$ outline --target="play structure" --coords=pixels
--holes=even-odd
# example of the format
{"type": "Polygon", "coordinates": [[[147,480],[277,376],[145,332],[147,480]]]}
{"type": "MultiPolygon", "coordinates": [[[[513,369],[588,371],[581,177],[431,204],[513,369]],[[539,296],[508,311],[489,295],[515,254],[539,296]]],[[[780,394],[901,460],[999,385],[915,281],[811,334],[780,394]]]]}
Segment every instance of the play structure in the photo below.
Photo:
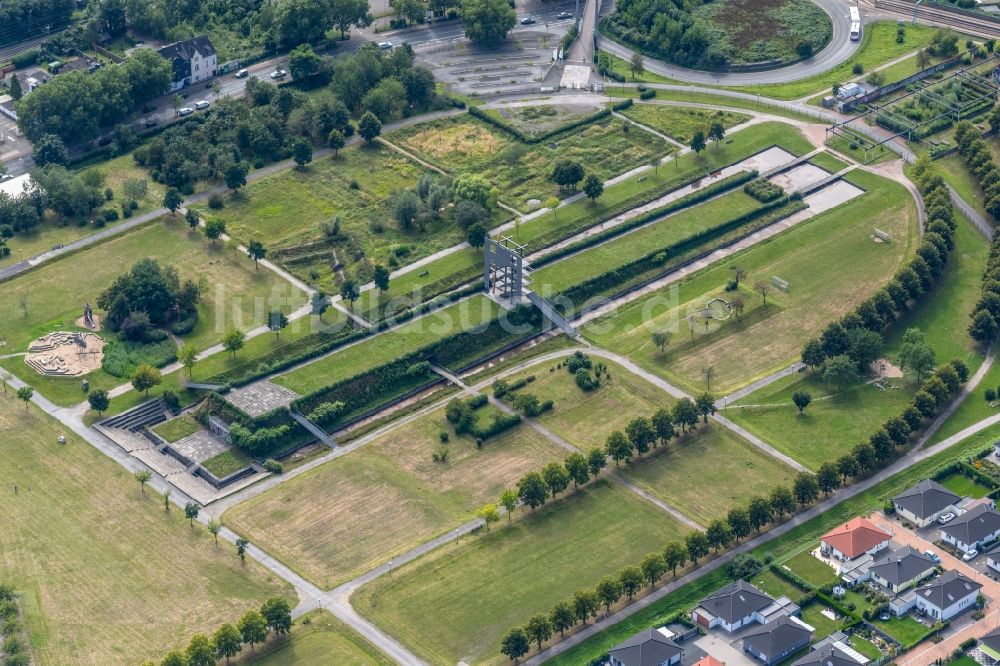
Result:
{"type": "Polygon", "coordinates": [[[687,320],[692,332],[697,324],[704,324],[706,332],[711,322],[721,322],[730,318],[734,313],[734,309],[731,303],[720,297],[714,297],[708,301],[703,308],[687,316],[687,320]]]}
{"type": "Polygon", "coordinates": [[[46,335],[32,342],[25,357],[26,364],[43,376],[63,376],[68,377],[81,376],[101,367],[105,340],[94,333],[64,332],[55,332],[46,335]]]}

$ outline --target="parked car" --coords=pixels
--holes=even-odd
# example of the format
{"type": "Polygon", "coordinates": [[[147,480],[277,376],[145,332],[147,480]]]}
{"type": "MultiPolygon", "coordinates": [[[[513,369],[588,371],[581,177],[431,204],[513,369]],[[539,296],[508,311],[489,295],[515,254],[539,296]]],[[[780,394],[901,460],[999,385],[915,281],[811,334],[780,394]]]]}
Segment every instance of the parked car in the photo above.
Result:
{"type": "Polygon", "coordinates": [[[1,176],[0,177],[0,182],[5,182],[14,178],[15,176],[11,174],[7,173],[6,173],[1,176]]]}
{"type": "Polygon", "coordinates": [[[926,550],[923,554],[937,564],[940,564],[941,558],[937,554],[930,550],[926,550]]]}
{"type": "Polygon", "coordinates": [[[391,50],[394,48],[394,44],[390,41],[378,42],[378,48],[382,50],[391,50]]]}
{"type": "Polygon", "coordinates": [[[950,512],[941,515],[937,520],[937,522],[943,525],[948,523],[956,518],[956,514],[950,512]]]}
{"type": "Polygon", "coordinates": [[[209,108],[210,104],[209,100],[201,100],[195,103],[195,108],[199,110],[203,110],[209,108]]]}
{"type": "Polygon", "coordinates": [[[154,118],[150,117],[142,120],[142,127],[149,128],[154,127],[158,125],[158,121],[154,118]]]}
{"type": "Polygon", "coordinates": [[[523,25],[531,25],[537,22],[530,16],[525,16],[520,20],[520,24],[523,25]]]}
{"type": "Polygon", "coordinates": [[[564,11],[558,13],[556,18],[559,19],[567,19],[572,18],[572,14],[568,12],[564,11]]]}
{"type": "Polygon", "coordinates": [[[287,75],[287,71],[282,69],[277,69],[269,75],[271,79],[278,80],[283,78],[287,75]]]}
{"type": "Polygon", "coordinates": [[[240,79],[245,78],[249,75],[249,71],[246,69],[241,69],[235,73],[234,78],[240,79]]]}
{"type": "Polygon", "coordinates": [[[194,111],[194,109],[190,107],[183,107],[178,110],[178,114],[181,116],[186,116],[192,114],[194,111]]]}
{"type": "Polygon", "coordinates": [[[890,617],[889,613],[885,612],[884,612],[879,615],[879,620],[882,621],[889,621],[890,617]]]}
{"type": "Polygon", "coordinates": [[[976,558],[979,554],[977,550],[973,550],[966,553],[962,556],[962,561],[966,562],[970,562],[976,558]]]}

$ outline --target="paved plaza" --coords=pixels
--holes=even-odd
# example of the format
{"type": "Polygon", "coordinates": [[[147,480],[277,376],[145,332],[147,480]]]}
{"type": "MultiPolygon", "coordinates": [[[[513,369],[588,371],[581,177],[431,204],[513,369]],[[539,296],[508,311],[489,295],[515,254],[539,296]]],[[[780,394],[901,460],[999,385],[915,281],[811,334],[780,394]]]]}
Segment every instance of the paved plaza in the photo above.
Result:
{"type": "Polygon", "coordinates": [[[279,408],[286,407],[294,400],[301,396],[295,392],[267,381],[253,383],[244,387],[233,389],[224,397],[231,404],[253,417],[257,417],[279,408]]]}

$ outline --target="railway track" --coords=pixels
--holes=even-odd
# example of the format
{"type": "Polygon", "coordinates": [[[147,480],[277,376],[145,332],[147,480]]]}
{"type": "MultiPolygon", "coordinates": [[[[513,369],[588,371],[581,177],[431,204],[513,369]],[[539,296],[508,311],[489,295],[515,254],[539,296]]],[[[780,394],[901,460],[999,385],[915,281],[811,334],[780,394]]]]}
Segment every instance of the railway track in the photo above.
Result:
{"type": "MultiPolygon", "coordinates": [[[[961,33],[987,39],[1000,38],[1000,19],[995,20],[985,16],[975,16],[959,11],[953,10],[937,5],[921,3],[917,9],[917,21],[936,26],[949,28],[961,33]]],[[[873,0],[875,8],[888,11],[909,19],[913,17],[915,3],[910,0],[873,0]]]]}

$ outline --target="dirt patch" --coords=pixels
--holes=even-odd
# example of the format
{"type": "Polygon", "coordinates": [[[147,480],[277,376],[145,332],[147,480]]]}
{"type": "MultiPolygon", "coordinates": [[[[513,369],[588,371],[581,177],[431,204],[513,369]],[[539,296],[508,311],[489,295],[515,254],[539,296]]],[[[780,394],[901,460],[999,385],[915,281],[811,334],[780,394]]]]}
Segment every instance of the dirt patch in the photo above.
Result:
{"type": "Polygon", "coordinates": [[[903,378],[903,370],[887,359],[882,358],[872,362],[871,367],[872,374],[876,377],[883,378],[903,378]]]}

